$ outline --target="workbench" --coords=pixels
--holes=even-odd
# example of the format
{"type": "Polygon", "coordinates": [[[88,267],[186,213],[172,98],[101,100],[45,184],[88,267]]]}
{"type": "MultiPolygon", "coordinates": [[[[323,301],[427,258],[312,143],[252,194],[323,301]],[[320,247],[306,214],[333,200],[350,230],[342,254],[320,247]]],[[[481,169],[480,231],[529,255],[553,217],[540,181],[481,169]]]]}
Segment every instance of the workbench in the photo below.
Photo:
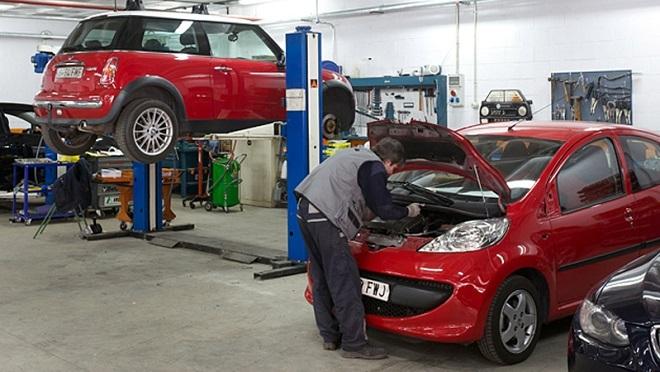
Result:
{"type": "MultiPolygon", "coordinates": [[[[103,177],[97,174],[94,181],[103,184],[108,184],[113,185],[119,190],[119,200],[120,202],[119,211],[115,217],[120,221],[120,230],[126,230],[133,221],[132,215],[130,212],[130,205],[133,200],[133,190],[134,182],[133,169],[122,169],[120,177],[103,177]]],[[[177,217],[171,208],[172,187],[180,183],[180,171],[172,169],[163,169],[162,173],[163,179],[162,189],[163,201],[163,220],[168,224],[177,217]]]]}

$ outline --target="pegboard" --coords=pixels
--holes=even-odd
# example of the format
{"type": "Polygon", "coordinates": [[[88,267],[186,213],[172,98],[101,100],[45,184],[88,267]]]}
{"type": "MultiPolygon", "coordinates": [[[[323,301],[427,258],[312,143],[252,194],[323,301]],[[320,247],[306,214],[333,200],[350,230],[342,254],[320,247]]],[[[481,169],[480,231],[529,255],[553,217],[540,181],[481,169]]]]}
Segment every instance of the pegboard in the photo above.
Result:
{"type": "Polygon", "coordinates": [[[632,100],[632,70],[614,70],[612,71],[593,71],[552,73],[548,80],[551,84],[552,106],[552,120],[560,120],[606,122],[632,125],[633,121],[632,100]]]}

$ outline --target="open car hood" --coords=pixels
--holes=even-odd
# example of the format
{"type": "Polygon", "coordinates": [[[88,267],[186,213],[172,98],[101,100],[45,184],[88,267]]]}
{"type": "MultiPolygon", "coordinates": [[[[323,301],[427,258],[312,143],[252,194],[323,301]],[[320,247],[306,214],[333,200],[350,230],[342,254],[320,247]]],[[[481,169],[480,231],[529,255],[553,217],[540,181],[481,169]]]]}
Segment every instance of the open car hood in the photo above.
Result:
{"type": "Polygon", "coordinates": [[[385,137],[390,137],[400,141],[404,146],[407,160],[421,159],[441,165],[443,169],[448,169],[466,178],[480,182],[483,188],[493,191],[499,196],[502,203],[507,204],[510,200],[510,190],[500,172],[487,162],[470,142],[464,137],[455,131],[439,125],[412,120],[409,124],[401,124],[386,120],[368,123],[368,138],[372,147],[385,137]],[[475,166],[478,173],[478,181],[475,172],[475,166]]]}

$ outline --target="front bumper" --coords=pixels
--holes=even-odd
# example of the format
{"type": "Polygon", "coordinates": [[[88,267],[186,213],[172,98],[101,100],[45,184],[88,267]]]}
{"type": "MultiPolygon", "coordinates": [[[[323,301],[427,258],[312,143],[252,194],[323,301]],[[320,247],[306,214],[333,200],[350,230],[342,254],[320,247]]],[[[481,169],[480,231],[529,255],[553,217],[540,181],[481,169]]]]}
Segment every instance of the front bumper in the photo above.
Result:
{"type": "Polygon", "coordinates": [[[596,371],[609,372],[632,371],[660,371],[660,364],[655,357],[652,349],[649,328],[628,323],[627,327],[630,345],[623,347],[617,347],[603,344],[585,334],[580,327],[578,318],[576,314],[569,332],[568,351],[568,368],[570,372],[585,372],[596,371]]]}
{"type": "Polygon", "coordinates": [[[484,313],[488,308],[492,294],[489,287],[494,275],[486,250],[456,254],[419,253],[414,250],[389,249],[373,252],[361,245],[355,254],[362,276],[390,284],[391,288],[391,296],[387,302],[364,297],[367,324],[371,327],[400,335],[439,342],[458,343],[469,343],[479,340],[482,336],[485,318],[484,313]]]}

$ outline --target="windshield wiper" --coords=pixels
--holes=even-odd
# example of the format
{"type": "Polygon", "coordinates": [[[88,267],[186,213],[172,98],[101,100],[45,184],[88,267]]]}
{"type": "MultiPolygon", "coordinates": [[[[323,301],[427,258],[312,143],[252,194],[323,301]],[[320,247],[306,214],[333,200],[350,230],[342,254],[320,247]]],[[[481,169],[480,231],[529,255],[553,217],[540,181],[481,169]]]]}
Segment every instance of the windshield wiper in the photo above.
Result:
{"type": "Polygon", "coordinates": [[[409,182],[399,181],[388,181],[388,183],[395,186],[400,187],[414,194],[420,195],[438,204],[445,206],[450,206],[454,204],[453,200],[447,197],[430,190],[426,189],[426,188],[409,182]]]}

